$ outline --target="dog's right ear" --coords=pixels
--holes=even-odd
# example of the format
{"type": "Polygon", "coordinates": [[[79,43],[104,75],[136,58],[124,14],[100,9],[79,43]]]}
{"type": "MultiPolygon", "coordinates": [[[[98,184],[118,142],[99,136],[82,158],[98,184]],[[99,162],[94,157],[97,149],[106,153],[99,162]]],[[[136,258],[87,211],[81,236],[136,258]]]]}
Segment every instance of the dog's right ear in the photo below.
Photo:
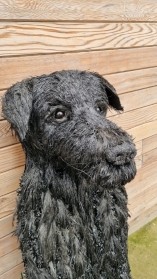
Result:
{"type": "Polygon", "coordinates": [[[32,91],[33,83],[31,79],[28,80],[28,79],[21,82],[16,83],[16,84],[9,88],[3,98],[2,103],[2,110],[5,120],[6,118],[11,125],[11,128],[13,128],[21,141],[23,141],[25,137],[28,130],[28,125],[31,112],[32,108],[32,102],[33,98],[32,95],[32,91]]]}

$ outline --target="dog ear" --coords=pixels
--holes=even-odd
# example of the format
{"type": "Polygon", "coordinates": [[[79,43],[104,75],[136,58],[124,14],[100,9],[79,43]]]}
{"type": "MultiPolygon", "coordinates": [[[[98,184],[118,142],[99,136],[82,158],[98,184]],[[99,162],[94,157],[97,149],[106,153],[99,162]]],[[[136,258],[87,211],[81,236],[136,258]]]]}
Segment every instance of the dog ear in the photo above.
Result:
{"type": "Polygon", "coordinates": [[[103,78],[105,86],[105,88],[107,95],[109,103],[110,104],[108,105],[116,110],[117,110],[123,111],[123,108],[121,104],[120,100],[115,88],[104,78],[103,78]]]}
{"type": "Polygon", "coordinates": [[[109,106],[116,110],[123,111],[123,107],[122,106],[118,95],[115,88],[104,78],[103,77],[103,82],[105,86],[105,91],[106,91],[109,103],[109,106]]]}
{"type": "Polygon", "coordinates": [[[118,96],[115,88],[104,78],[99,74],[98,73],[94,73],[95,76],[98,77],[101,83],[102,87],[102,89],[106,92],[109,104],[110,107],[114,109],[119,111],[123,111],[123,108],[121,104],[120,100],[118,96]]]}
{"type": "Polygon", "coordinates": [[[6,118],[11,125],[11,128],[13,128],[21,141],[23,141],[25,137],[28,130],[28,125],[31,112],[32,108],[32,88],[33,84],[31,79],[27,80],[29,79],[19,82],[14,85],[8,89],[2,101],[2,110],[5,120],[6,118]]]}

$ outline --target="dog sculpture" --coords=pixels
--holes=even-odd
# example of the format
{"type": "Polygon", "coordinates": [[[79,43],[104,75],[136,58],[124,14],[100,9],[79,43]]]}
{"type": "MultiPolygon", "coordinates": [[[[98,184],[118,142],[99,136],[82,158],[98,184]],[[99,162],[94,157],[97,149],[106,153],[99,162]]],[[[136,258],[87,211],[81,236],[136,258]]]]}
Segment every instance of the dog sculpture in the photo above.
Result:
{"type": "Polygon", "coordinates": [[[22,145],[26,155],[26,161],[25,170],[20,183],[20,188],[18,192],[17,217],[17,226],[16,233],[19,239],[25,267],[26,278],[31,279],[131,279],[127,253],[128,224],[127,196],[124,185],[135,177],[136,169],[134,161],[136,150],[131,138],[126,132],[106,118],[107,109],[110,107],[118,111],[123,110],[118,96],[113,86],[106,80],[98,74],[84,71],[70,70],[62,71],[25,80],[12,86],[6,93],[3,102],[3,112],[5,117],[10,123],[12,128],[16,133],[22,145]]]}

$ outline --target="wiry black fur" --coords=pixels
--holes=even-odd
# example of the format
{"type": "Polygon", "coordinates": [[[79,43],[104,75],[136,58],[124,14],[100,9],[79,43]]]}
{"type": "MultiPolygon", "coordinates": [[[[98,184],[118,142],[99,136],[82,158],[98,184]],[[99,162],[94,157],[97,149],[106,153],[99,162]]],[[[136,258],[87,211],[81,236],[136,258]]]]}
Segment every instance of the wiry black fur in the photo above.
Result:
{"type": "Polygon", "coordinates": [[[105,117],[108,106],[118,110],[123,110],[119,98],[114,88],[98,74],[82,71],[70,71],[58,72],[26,80],[16,84],[7,91],[3,101],[3,113],[20,139],[26,155],[26,164],[24,173],[21,179],[17,209],[17,234],[20,242],[27,279],[131,279],[127,253],[127,243],[128,229],[127,220],[128,216],[127,203],[127,196],[124,185],[135,177],[136,170],[134,160],[136,150],[131,138],[128,134],[105,117]],[[56,115],[57,110],[65,113],[65,119],[57,120],[56,115]]]}

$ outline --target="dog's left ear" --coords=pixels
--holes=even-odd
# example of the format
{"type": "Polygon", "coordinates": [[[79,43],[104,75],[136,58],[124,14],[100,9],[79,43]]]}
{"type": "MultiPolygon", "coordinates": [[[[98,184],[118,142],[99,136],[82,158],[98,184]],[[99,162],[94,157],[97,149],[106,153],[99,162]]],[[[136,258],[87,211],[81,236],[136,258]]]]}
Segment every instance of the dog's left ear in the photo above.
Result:
{"type": "Polygon", "coordinates": [[[114,109],[119,111],[123,111],[123,107],[122,106],[119,98],[117,94],[116,90],[107,80],[97,73],[94,73],[94,75],[98,77],[100,81],[102,88],[106,93],[107,95],[109,106],[114,109]]]}
{"type": "Polygon", "coordinates": [[[123,111],[123,107],[122,106],[118,95],[115,88],[104,78],[103,79],[102,77],[105,88],[105,90],[107,94],[109,105],[112,108],[116,110],[123,111]]]}
{"type": "Polygon", "coordinates": [[[3,98],[2,103],[2,110],[5,120],[6,118],[11,125],[11,128],[13,128],[21,141],[23,141],[25,137],[28,130],[28,125],[31,112],[32,108],[32,98],[33,100],[32,93],[32,88],[33,86],[31,78],[30,80],[26,80],[17,83],[8,89],[3,98]]]}

